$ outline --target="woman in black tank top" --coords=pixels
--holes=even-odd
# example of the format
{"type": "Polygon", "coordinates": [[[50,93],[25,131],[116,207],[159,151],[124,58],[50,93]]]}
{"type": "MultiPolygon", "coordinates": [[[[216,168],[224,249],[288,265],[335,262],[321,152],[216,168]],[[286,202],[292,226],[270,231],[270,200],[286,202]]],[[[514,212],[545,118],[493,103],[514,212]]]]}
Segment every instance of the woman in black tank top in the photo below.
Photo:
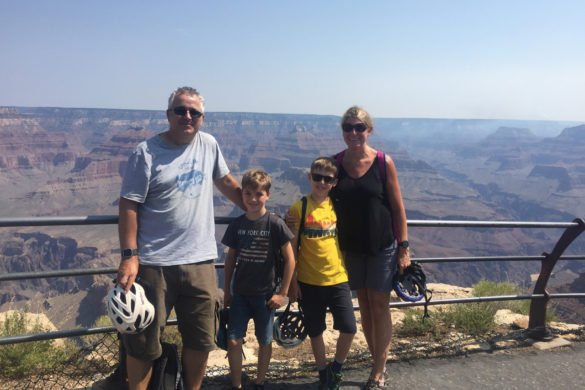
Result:
{"type": "Polygon", "coordinates": [[[395,166],[391,158],[369,146],[367,142],[373,130],[373,122],[369,114],[360,107],[355,106],[348,109],[343,116],[341,124],[347,149],[336,156],[339,165],[338,184],[331,192],[337,215],[340,247],[344,253],[350,284],[357,293],[363,329],[373,361],[372,371],[364,389],[377,389],[384,385],[384,372],[392,334],[389,301],[393,275],[396,267],[402,270],[410,265],[410,259],[406,216],[395,166]]]}

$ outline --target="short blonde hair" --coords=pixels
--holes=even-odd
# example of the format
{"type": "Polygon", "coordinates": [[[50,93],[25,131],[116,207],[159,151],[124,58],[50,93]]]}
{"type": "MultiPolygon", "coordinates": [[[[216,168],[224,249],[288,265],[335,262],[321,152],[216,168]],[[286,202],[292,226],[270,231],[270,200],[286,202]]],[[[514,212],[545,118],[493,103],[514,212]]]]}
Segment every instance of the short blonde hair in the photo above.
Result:
{"type": "Polygon", "coordinates": [[[367,111],[361,107],[357,106],[353,106],[346,110],[346,111],[343,115],[341,121],[342,126],[348,119],[353,118],[358,119],[368,126],[372,131],[374,127],[373,119],[367,111]]]}
{"type": "Polygon", "coordinates": [[[332,157],[322,156],[315,159],[312,163],[310,168],[310,172],[313,173],[318,170],[333,174],[334,177],[337,177],[338,168],[336,162],[332,157]]]}
{"type": "Polygon", "coordinates": [[[269,174],[265,171],[261,169],[253,168],[255,169],[250,169],[245,172],[242,178],[242,188],[247,188],[256,190],[259,189],[264,191],[269,192],[271,185],[271,179],[269,174]]]}

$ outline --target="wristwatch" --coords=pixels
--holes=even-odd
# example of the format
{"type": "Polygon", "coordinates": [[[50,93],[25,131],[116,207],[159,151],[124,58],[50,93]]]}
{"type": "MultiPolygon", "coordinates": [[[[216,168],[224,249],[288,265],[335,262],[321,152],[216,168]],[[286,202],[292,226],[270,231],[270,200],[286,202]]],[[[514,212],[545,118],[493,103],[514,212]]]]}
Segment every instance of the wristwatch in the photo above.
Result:
{"type": "Polygon", "coordinates": [[[398,243],[398,247],[406,249],[410,248],[409,247],[409,241],[407,240],[403,240],[405,241],[402,241],[398,243]]]}
{"type": "Polygon", "coordinates": [[[132,248],[134,249],[123,249],[121,250],[121,254],[122,258],[128,258],[139,255],[138,254],[138,249],[136,248],[132,248]]]}

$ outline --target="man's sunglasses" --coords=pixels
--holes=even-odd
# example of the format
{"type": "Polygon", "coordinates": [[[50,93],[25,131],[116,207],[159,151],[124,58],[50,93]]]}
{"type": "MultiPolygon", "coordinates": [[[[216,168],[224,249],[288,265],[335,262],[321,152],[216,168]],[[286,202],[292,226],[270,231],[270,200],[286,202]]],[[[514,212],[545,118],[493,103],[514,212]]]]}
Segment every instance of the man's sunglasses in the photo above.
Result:
{"type": "Polygon", "coordinates": [[[202,116],[204,114],[193,108],[188,108],[184,106],[179,106],[172,109],[175,115],[181,116],[185,116],[188,111],[192,118],[198,118],[202,116]]]}
{"type": "Polygon", "coordinates": [[[367,125],[363,123],[359,123],[353,124],[346,123],[342,124],[342,130],[345,132],[352,132],[352,130],[354,130],[359,133],[361,133],[368,129],[367,125]]]}
{"type": "Polygon", "coordinates": [[[323,182],[327,184],[332,184],[336,179],[335,177],[323,175],[315,173],[311,173],[311,177],[312,181],[317,182],[325,181],[323,182]]]}

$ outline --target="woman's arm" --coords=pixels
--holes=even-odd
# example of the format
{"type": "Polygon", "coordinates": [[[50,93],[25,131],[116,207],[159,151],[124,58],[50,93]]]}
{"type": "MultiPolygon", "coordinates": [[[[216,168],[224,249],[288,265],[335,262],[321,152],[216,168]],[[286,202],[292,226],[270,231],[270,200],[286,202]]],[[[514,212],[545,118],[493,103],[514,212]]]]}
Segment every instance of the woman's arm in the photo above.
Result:
{"type": "MultiPolygon", "coordinates": [[[[408,231],[406,215],[396,168],[392,158],[388,155],[386,155],[386,166],[387,176],[385,184],[389,202],[391,207],[393,227],[396,240],[399,242],[408,241],[408,231]]],[[[410,252],[409,248],[398,247],[398,266],[401,271],[408,267],[410,264],[410,252]]]]}

